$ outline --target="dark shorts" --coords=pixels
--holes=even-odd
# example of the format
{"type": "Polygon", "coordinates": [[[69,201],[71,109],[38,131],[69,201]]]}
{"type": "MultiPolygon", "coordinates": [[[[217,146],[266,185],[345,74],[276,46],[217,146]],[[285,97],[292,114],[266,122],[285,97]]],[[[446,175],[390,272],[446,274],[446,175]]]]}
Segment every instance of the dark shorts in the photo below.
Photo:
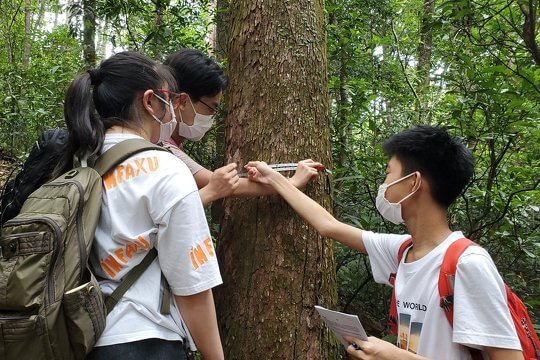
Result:
{"type": "Polygon", "coordinates": [[[115,359],[130,360],[146,360],[150,359],[155,360],[186,360],[187,358],[182,341],[169,341],[161,339],[146,339],[144,340],[106,346],[95,347],[86,358],[88,360],[111,360],[115,359]]]}

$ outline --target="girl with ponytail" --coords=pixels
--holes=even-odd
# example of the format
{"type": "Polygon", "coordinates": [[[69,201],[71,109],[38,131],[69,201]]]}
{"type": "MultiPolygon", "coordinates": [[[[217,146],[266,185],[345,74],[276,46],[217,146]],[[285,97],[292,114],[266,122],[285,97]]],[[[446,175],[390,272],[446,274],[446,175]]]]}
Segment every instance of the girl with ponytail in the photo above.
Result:
{"type": "MultiPolygon", "coordinates": [[[[185,165],[169,152],[151,150],[139,153],[126,160],[103,178],[103,200],[90,261],[94,273],[101,278],[100,285],[104,294],[111,294],[125,275],[143,259],[151,248],[158,249],[158,256],[107,316],[106,328],[87,359],[186,359],[184,348],[196,346],[205,359],[222,359],[223,355],[211,289],[222,282],[204,212],[194,179],[185,165]],[[172,294],[170,316],[160,313],[162,274],[168,282],[172,294]]],[[[176,125],[174,110],[177,99],[173,96],[176,82],[167,68],[136,52],[121,52],[107,59],[96,69],[78,75],[67,90],[64,112],[70,138],[63,161],[57,167],[58,171],[71,167],[75,163],[84,163],[90,156],[102,154],[121,141],[134,138],[142,138],[155,144],[169,138],[176,125]]]]}

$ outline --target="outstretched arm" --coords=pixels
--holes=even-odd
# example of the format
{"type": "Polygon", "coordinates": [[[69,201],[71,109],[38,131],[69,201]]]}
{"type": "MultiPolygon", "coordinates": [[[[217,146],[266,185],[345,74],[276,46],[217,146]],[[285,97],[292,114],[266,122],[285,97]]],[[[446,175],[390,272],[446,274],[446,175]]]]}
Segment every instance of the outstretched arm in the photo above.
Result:
{"type": "MultiPolygon", "coordinates": [[[[203,169],[197,172],[194,176],[196,182],[199,189],[199,193],[204,206],[218,199],[228,197],[246,197],[270,195],[276,192],[273,188],[264,182],[254,181],[243,178],[238,178],[236,168],[236,164],[231,163],[213,171],[203,169]]],[[[312,173],[307,169],[318,164],[310,160],[299,161],[297,172],[289,180],[296,188],[302,188],[312,179],[317,175],[312,173]]]]}
{"type": "MultiPolygon", "coordinates": [[[[366,250],[362,238],[362,230],[343,223],[336,219],[320,205],[296,188],[285,178],[280,174],[272,169],[265,162],[251,162],[246,165],[249,174],[257,180],[266,182],[270,185],[289,203],[291,207],[323,236],[331,238],[349,247],[366,254],[366,250]]],[[[317,174],[316,166],[321,164],[316,163],[310,170],[313,174],[317,174]]]]}

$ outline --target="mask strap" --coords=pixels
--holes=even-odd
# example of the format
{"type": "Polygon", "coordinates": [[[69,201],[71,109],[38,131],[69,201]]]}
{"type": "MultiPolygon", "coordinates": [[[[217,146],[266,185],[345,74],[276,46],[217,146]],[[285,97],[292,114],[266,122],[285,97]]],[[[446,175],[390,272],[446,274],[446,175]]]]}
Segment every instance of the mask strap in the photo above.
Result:
{"type": "Polygon", "coordinates": [[[387,184],[387,187],[389,187],[393,185],[402,181],[403,180],[416,174],[416,170],[415,172],[413,172],[405,176],[394,181],[389,184],[387,184]]]}
{"type": "MultiPolygon", "coordinates": [[[[158,95],[154,92],[153,95],[164,103],[169,106],[169,111],[174,118],[174,108],[172,102],[173,101],[168,101],[160,96],[158,95]]],[[[153,114],[151,114],[153,118],[159,122],[160,124],[164,124],[164,122],[158,118],[158,117],[153,114]]]]}
{"type": "Polygon", "coordinates": [[[188,93],[187,95],[193,110],[196,115],[198,114],[198,113],[194,107],[194,105],[191,99],[191,97],[188,93]]]}
{"type": "MultiPolygon", "coordinates": [[[[419,187],[414,191],[410,193],[410,194],[406,196],[401,200],[396,204],[400,204],[404,201],[409,198],[413,195],[418,191],[419,187]]],[[[413,173],[412,173],[406,176],[404,179],[407,177],[409,177],[414,174],[416,174],[416,172],[415,172],[413,173]]]]}
{"type": "Polygon", "coordinates": [[[407,199],[416,193],[418,189],[414,191],[413,192],[406,196],[401,200],[396,204],[400,204],[407,199]]]}
{"type": "Polygon", "coordinates": [[[165,99],[155,93],[153,93],[155,97],[162,101],[163,102],[167,105],[169,105],[169,102],[165,99]]]}

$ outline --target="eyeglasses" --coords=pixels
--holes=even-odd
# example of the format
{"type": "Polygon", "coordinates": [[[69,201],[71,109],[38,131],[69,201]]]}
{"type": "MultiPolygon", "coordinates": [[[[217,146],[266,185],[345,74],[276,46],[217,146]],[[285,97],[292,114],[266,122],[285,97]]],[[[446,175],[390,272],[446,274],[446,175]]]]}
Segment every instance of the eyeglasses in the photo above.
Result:
{"type": "Polygon", "coordinates": [[[176,93],[167,89],[153,89],[153,91],[158,92],[169,95],[169,99],[172,103],[174,108],[176,109],[180,103],[180,94],[178,93],[176,93]]]}
{"type": "Polygon", "coordinates": [[[222,109],[222,107],[221,103],[216,107],[214,107],[206,103],[201,99],[199,99],[199,103],[200,102],[212,111],[214,115],[222,109]]]}

